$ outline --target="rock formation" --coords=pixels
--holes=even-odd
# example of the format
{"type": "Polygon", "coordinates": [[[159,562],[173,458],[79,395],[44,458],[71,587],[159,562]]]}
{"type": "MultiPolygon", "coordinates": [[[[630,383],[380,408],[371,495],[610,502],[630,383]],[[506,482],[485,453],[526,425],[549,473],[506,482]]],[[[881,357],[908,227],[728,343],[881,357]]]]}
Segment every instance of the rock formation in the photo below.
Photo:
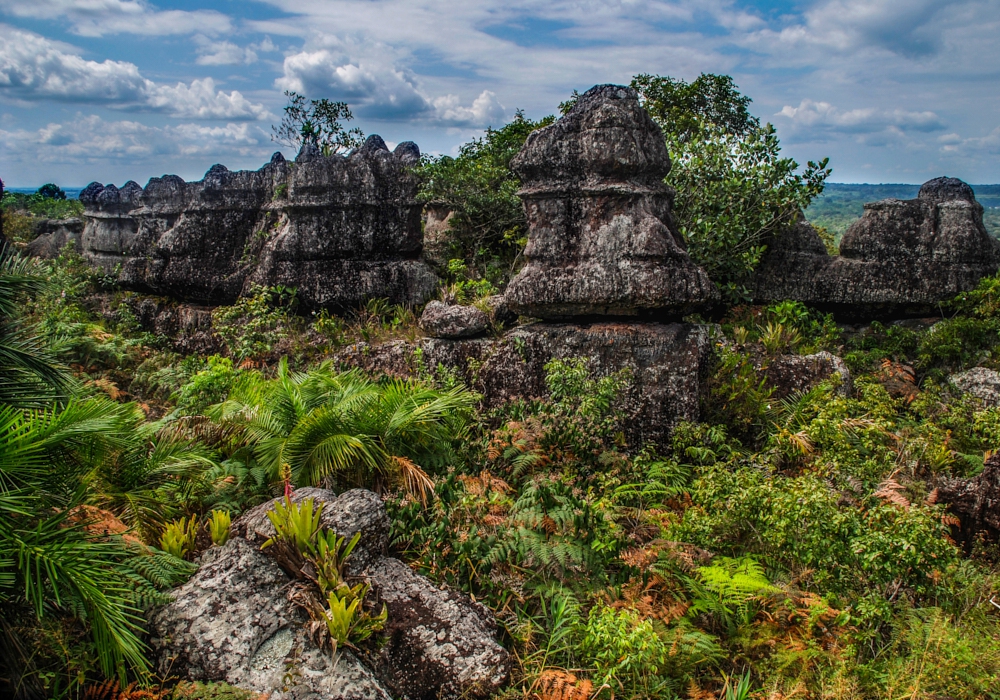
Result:
{"type": "Polygon", "coordinates": [[[35,238],[27,244],[25,251],[27,255],[43,259],[56,259],[68,244],[77,252],[80,253],[80,239],[83,229],[83,221],[78,218],[68,218],[66,219],[43,219],[35,225],[35,238]]]}
{"type": "Polygon", "coordinates": [[[421,252],[420,205],[416,200],[417,179],[407,170],[419,159],[419,151],[413,143],[402,143],[391,153],[378,136],[371,136],[362,147],[348,155],[322,156],[314,146],[306,145],[292,166],[278,153],[261,170],[232,172],[215,164],[200,182],[185,182],[175,175],[151,179],[144,190],[132,181],[120,189],[93,183],[80,194],[86,223],[82,237],[83,255],[109,272],[120,270],[119,280],[124,288],[205,303],[230,303],[254,285],[282,285],[298,288],[298,297],[307,307],[354,308],[371,297],[387,298],[393,303],[417,304],[426,301],[436,289],[437,277],[418,259],[421,252]]]}
{"type": "Polygon", "coordinates": [[[211,548],[203,556],[196,576],[173,592],[173,601],[152,613],[152,641],[158,672],[192,680],[220,680],[270,694],[271,699],[343,698],[347,700],[379,700],[397,697],[412,700],[489,697],[507,683],[510,667],[510,655],[495,641],[496,627],[488,610],[461,593],[436,587],[401,562],[385,556],[389,535],[389,519],[378,495],[357,489],[338,496],[322,489],[298,489],[293,496],[294,502],[309,498],[324,504],[321,526],[347,538],[360,531],[360,542],[347,562],[346,577],[371,584],[368,598],[378,609],[384,602],[388,611],[384,645],[357,655],[343,648],[337,663],[307,632],[305,615],[291,601],[295,588],[280,567],[260,550],[260,543],[275,533],[266,515],[278,499],[251,510],[233,524],[231,540],[223,547],[211,548]]]}
{"type": "Polygon", "coordinates": [[[974,367],[964,372],[951,376],[950,381],[962,392],[970,395],[982,402],[983,406],[988,408],[1000,406],[1000,375],[997,371],[981,367],[974,367]]]}
{"type": "Polygon", "coordinates": [[[986,460],[983,470],[978,476],[966,479],[949,479],[937,489],[937,498],[939,502],[948,504],[951,511],[958,516],[960,523],[953,531],[969,550],[978,537],[995,542],[1000,538],[1000,454],[995,454],[986,460]]]}
{"type": "Polygon", "coordinates": [[[420,318],[419,325],[428,335],[438,338],[459,338],[475,336],[483,333],[489,328],[489,318],[484,312],[474,306],[450,305],[437,301],[432,301],[427,304],[420,318]]]}
{"type": "Polygon", "coordinates": [[[525,251],[526,265],[507,288],[506,297],[515,312],[544,319],[580,316],[629,316],[678,317],[718,298],[718,292],[704,271],[689,259],[671,214],[673,191],[662,182],[671,165],[661,130],[641,107],[634,89],[606,84],[588,90],[565,116],[552,125],[532,133],[511,165],[524,184],[520,191],[529,225],[529,240],[525,251]]]}
{"type": "Polygon", "coordinates": [[[802,219],[773,241],[757,272],[754,283],[754,298],[763,304],[792,298],[849,318],[925,316],[937,312],[937,304],[976,287],[982,277],[996,273],[1000,265],[1000,244],[987,233],[982,220],[983,210],[967,184],[954,178],[937,178],[924,184],[915,200],[887,200],[866,204],[863,217],[849,228],[841,241],[839,257],[828,255],[815,230],[802,219]]]}

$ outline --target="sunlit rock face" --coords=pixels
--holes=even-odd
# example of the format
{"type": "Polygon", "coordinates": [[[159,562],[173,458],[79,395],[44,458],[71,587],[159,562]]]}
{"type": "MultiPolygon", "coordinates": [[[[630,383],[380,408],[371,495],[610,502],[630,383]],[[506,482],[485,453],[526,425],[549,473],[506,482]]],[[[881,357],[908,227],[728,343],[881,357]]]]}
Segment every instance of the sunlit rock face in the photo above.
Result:
{"type": "Polygon", "coordinates": [[[982,222],[983,210],[968,184],[954,178],[937,178],[924,184],[915,200],[888,199],[866,204],[864,215],[847,230],[840,244],[840,256],[828,255],[814,228],[802,220],[774,240],[756,275],[753,294],[759,303],[792,299],[833,311],[844,318],[859,318],[920,316],[935,312],[938,304],[975,287],[981,278],[995,273],[1000,267],[1000,244],[988,234],[982,222]]]}
{"type": "Polygon", "coordinates": [[[586,92],[560,121],[532,133],[511,166],[524,183],[520,191],[529,225],[529,240],[525,251],[526,265],[508,287],[507,298],[513,310],[532,317],[553,318],[609,316],[640,317],[668,317],[682,315],[717,299],[719,293],[704,271],[692,262],[684,248],[671,213],[674,192],[662,182],[671,165],[661,130],[639,104],[637,93],[627,86],[601,85],[586,92]]]}
{"type": "Polygon", "coordinates": [[[437,278],[419,258],[421,251],[420,204],[416,201],[417,181],[409,170],[419,160],[419,148],[407,142],[390,152],[380,138],[372,135],[362,147],[348,155],[323,155],[314,147],[306,146],[293,164],[277,154],[260,170],[234,172],[215,164],[200,182],[186,182],[174,175],[151,179],[144,189],[132,182],[121,189],[93,183],[81,193],[86,221],[81,247],[86,258],[117,276],[124,288],[205,303],[230,303],[257,285],[297,287],[299,299],[308,307],[352,308],[375,296],[394,303],[417,304],[426,301],[436,290],[437,278]]]}

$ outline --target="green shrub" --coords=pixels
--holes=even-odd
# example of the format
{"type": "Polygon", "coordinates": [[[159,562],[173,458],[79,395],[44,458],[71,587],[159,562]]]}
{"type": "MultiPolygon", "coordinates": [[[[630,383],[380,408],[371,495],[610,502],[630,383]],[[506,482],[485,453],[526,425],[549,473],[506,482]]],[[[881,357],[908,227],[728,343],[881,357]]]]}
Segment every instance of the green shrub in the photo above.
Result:
{"type": "Polygon", "coordinates": [[[587,668],[596,687],[608,685],[610,691],[607,696],[627,698],[648,698],[671,695],[678,685],[667,675],[672,650],[655,630],[651,622],[641,619],[634,612],[598,606],[592,609],[582,630],[578,651],[581,663],[587,668]]]}
{"type": "Polygon", "coordinates": [[[296,303],[294,290],[279,287],[269,288],[256,286],[252,289],[250,295],[242,297],[232,306],[218,307],[213,313],[213,329],[223,340],[231,355],[238,360],[254,359],[272,353],[277,342],[287,335],[289,326],[295,324],[290,312],[296,303]]]}
{"type": "Polygon", "coordinates": [[[180,559],[185,558],[194,551],[197,532],[196,516],[192,515],[189,520],[182,518],[167,524],[160,538],[160,549],[180,559]]]}

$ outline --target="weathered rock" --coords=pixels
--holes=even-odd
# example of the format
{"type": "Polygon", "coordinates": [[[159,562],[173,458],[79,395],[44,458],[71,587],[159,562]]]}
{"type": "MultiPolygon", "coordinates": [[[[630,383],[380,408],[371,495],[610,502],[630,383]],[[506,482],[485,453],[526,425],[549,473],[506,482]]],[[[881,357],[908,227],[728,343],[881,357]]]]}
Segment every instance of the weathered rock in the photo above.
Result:
{"type": "Polygon", "coordinates": [[[783,398],[799,392],[807,391],[835,375],[840,379],[836,392],[846,397],[850,395],[852,388],[851,374],[846,364],[841,358],[825,351],[809,355],[781,355],[761,362],[760,366],[768,385],[775,388],[775,398],[783,398]]]}
{"type": "Polygon", "coordinates": [[[976,367],[966,371],[952,376],[950,380],[958,389],[979,399],[987,407],[995,407],[1000,406],[1000,372],[981,367],[976,367]]]}
{"type": "MultiPolygon", "coordinates": [[[[218,354],[223,348],[222,340],[213,332],[212,307],[177,302],[166,298],[130,296],[123,301],[135,317],[142,330],[168,339],[177,351],[186,354],[196,353],[203,355],[218,354]]],[[[117,308],[113,313],[118,314],[117,308]]]]}
{"type": "Polygon", "coordinates": [[[628,368],[633,379],[618,403],[627,416],[626,434],[636,446],[648,441],[666,445],[673,426],[680,422],[697,420],[699,412],[699,377],[706,371],[712,348],[712,327],[702,325],[650,323],[634,323],[558,324],[539,323],[516,328],[502,337],[461,340],[421,339],[414,343],[399,341],[378,345],[361,344],[343,349],[337,357],[343,363],[373,371],[405,376],[443,366],[458,373],[470,387],[482,394],[485,407],[495,407],[514,399],[546,396],[545,366],[551,359],[587,358],[595,374],[604,375],[628,368]]]}
{"type": "Polygon", "coordinates": [[[956,532],[957,536],[969,549],[979,535],[995,542],[1000,536],[1000,454],[995,454],[985,461],[984,470],[974,478],[949,480],[937,488],[938,501],[949,505],[952,512],[961,520],[956,532]]]}
{"type": "MultiPolygon", "coordinates": [[[[359,572],[387,553],[388,547],[390,522],[382,500],[373,492],[362,489],[353,489],[339,495],[325,489],[307,487],[296,489],[292,495],[292,501],[297,503],[309,498],[323,505],[320,522],[322,528],[332,530],[342,537],[351,538],[356,532],[362,532],[361,538],[348,562],[350,572],[359,572]]],[[[232,525],[232,532],[259,545],[277,534],[266,514],[284,497],[280,497],[249,510],[232,525]]]]}
{"type": "Polygon", "coordinates": [[[437,278],[419,258],[421,250],[420,205],[416,200],[417,181],[408,168],[420,158],[414,144],[400,144],[392,154],[375,135],[349,156],[323,156],[315,149],[305,148],[292,168],[279,153],[260,170],[230,172],[222,165],[214,165],[201,181],[189,183],[174,175],[151,179],[144,190],[132,182],[121,189],[92,182],[79,196],[86,207],[82,247],[85,257],[109,272],[121,269],[119,281],[124,288],[198,302],[229,303],[258,284],[297,287],[299,300],[308,307],[353,308],[371,297],[387,298],[394,303],[424,303],[436,290],[437,278]]]}
{"type": "Polygon", "coordinates": [[[155,611],[151,618],[151,641],[158,673],[190,680],[221,681],[271,694],[273,700],[305,700],[309,698],[343,698],[347,700],[387,700],[391,696],[350,651],[343,651],[335,668],[330,654],[319,650],[304,632],[300,615],[286,597],[288,580],[278,566],[247,540],[235,537],[222,547],[209,549],[202,557],[200,567],[192,579],[173,591],[173,601],[155,611]],[[292,678],[292,683],[285,683],[285,676],[292,678]]]}
{"type": "Polygon", "coordinates": [[[529,240],[525,252],[526,264],[505,292],[513,311],[542,319],[578,316],[680,316],[719,298],[718,292],[704,271],[689,259],[671,214],[673,191],[662,183],[671,166],[661,130],[641,107],[634,89],[604,84],[588,90],[565,116],[550,126],[533,132],[510,165],[524,183],[518,194],[522,197],[529,226],[529,240]]]}
{"type": "Polygon", "coordinates": [[[386,632],[389,639],[380,652],[376,673],[397,696],[408,700],[421,700],[488,697],[505,685],[509,677],[511,662],[509,653],[495,641],[496,625],[489,611],[462,593],[439,589],[398,560],[382,557],[362,574],[379,604],[384,603],[389,611],[386,632]]]}
{"type": "Polygon", "coordinates": [[[996,273],[1000,265],[1000,243],[989,235],[982,222],[983,210],[967,184],[952,178],[938,178],[923,185],[916,200],[886,200],[866,204],[864,216],[847,230],[840,244],[840,256],[828,256],[814,229],[802,220],[775,239],[759,268],[754,281],[754,298],[762,303],[791,299],[798,300],[847,318],[929,316],[939,304],[962,292],[975,288],[982,277],[996,273]]]}
{"type": "Polygon", "coordinates": [[[294,286],[307,306],[353,310],[370,298],[386,298],[392,303],[419,304],[428,300],[436,291],[439,280],[420,258],[422,243],[420,220],[422,206],[416,199],[418,181],[410,169],[419,162],[419,149],[411,142],[400,143],[391,153],[379,136],[373,135],[356,151],[346,157],[335,155],[326,157],[310,152],[298,160],[288,176],[286,197],[280,205],[283,218],[274,236],[267,240],[259,262],[247,281],[253,284],[294,286]]]}
{"type": "Polygon", "coordinates": [[[44,259],[56,259],[69,244],[75,252],[80,253],[80,239],[83,229],[83,221],[78,218],[69,218],[67,219],[45,219],[36,224],[35,231],[36,235],[35,239],[28,243],[25,250],[27,255],[44,259]]]}
{"type": "Polygon", "coordinates": [[[445,272],[451,255],[451,242],[450,229],[454,216],[454,212],[445,206],[431,202],[426,204],[423,211],[423,258],[427,261],[437,270],[445,272]]]}
{"type": "Polygon", "coordinates": [[[496,327],[510,326],[516,323],[518,319],[518,314],[513,311],[505,294],[498,294],[487,297],[485,301],[490,313],[490,321],[496,327]]]}
{"type": "Polygon", "coordinates": [[[460,338],[476,336],[486,332],[489,326],[489,319],[485,313],[474,306],[448,305],[438,301],[431,301],[426,306],[419,321],[420,328],[429,335],[436,338],[460,338]]]}

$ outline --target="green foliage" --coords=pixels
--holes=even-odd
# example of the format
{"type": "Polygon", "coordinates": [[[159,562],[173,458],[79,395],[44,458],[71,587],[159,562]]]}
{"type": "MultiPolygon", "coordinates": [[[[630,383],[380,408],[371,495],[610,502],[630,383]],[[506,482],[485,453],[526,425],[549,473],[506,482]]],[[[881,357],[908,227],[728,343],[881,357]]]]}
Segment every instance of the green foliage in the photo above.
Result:
{"type": "Polygon", "coordinates": [[[67,196],[63,190],[53,183],[47,183],[39,188],[35,193],[38,196],[44,199],[65,200],[67,196]]]}
{"type": "Polygon", "coordinates": [[[308,142],[319,147],[325,155],[345,152],[362,145],[364,135],[359,128],[345,129],[342,123],[353,120],[353,116],[346,102],[332,102],[326,98],[307,101],[305,97],[293,91],[285,91],[284,95],[288,99],[280,125],[272,127],[272,140],[297,148],[308,142]]]}
{"type": "Polygon", "coordinates": [[[174,415],[197,415],[202,413],[210,406],[224,401],[242,377],[242,371],[234,367],[231,359],[214,355],[207,358],[207,366],[193,374],[171,397],[175,404],[174,415]]]}
{"type": "Polygon", "coordinates": [[[228,511],[220,510],[212,510],[208,524],[211,539],[213,544],[219,546],[223,545],[230,539],[231,515],[228,511]]]}
{"type": "Polygon", "coordinates": [[[268,288],[258,286],[252,289],[250,295],[242,297],[232,306],[216,308],[213,312],[213,328],[225,343],[232,357],[238,360],[254,359],[271,353],[278,341],[287,336],[287,328],[295,322],[290,313],[296,304],[295,291],[280,287],[268,288]]]}
{"type": "Polygon", "coordinates": [[[384,604],[382,610],[378,615],[373,616],[363,609],[363,603],[370,586],[366,583],[360,583],[353,586],[342,584],[337,588],[329,591],[327,595],[328,608],[323,614],[325,619],[327,630],[334,643],[334,649],[340,646],[349,645],[354,646],[361,643],[383,628],[387,619],[387,609],[384,604]]]}
{"type": "Polygon", "coordinates": [[[702,73],[691,83],[666,77],[643,74],[634,77],[630,86],[640,94],[643,106],[659,124],[668,126],[670,133],[680,138],[695,138],[701,129],[703,121],[713,124],[730,134],[745,135],[760,127],[760,121],[749,113],[748,108],[752,100],[741,94],[730,76],[702,73]]]}
{"type": "Polygon", "coordinates": [[[4,192],[2,204],[5,219],[4,226],[5,235],[10,235],[7,225],[11,215],[24,217],[31,230],[24,232],[28,235],[15,238],[26,242],[33,238],[35,218],[61,219],[80,216],[83,212],[83,204],[77,199],[66,199],[64,193],[62,198],[41,195],[41,189],[35,193],[30,195],[20,193],[4,192]]]}
{"type": "Polygon", "coordinates": [[[160,549],[180,559],[187,557],[194,551],[197,532],[197,523],[194,515],[189,519],[182,518],[167,524],[160,539],[160,549]]]}
{"type": "Polygon", "coordinates": [[[655,630],[651,622],[640,619],[634,612],[604,607],[596,607],[591,610],[584,628],[579,649],[581,660],[589,669],[596,685],[609,687],[613,697],[634,698],[669,697],[677,687],[667,673],[672,650],[655,630]]]}
{"type": "Polygon", "coordinates": [[[170,691],[169,700],[263,700],[261,693],[240,688],[221,682],[211,682],[205,683],[198,681],[181,681],[170,691]]]}
{"type": "Polygon", "coordinates": [[[267,512],[267,516],[276,531],[276,535],[264,542],[261,548],[265,549],[279,542],[285,542],[302,556],[316,552],[316,540],[320,532],[320,519],[324,503],[316,504],[313,498],[306,498],[300,504],[289,500],[276,502],[273,508],[267,512]]]}
{"type": "Polygon", "coordinates": [[[521,201],[516,195],[521,183],[510,169],[510,162],[519,151],[530,133],[553,122],[552,116],[534,122],[517,110],[514,120],[498,129],[488,128],[485,135],[462,146],[457,157],[426,157],[417,171],[423,182],[418,199],[446,207],[455,214],[451,222],[452,257],[464,260],[474,272],[470,279],[484,278],[498,286],[510,272],[510,268],[526,243],[527,227],[521,201]]]}
{"type": "Polygon", "coordinates": [[[440,391],[413,380],[389,379],[374,381],[356,370],[337,374],[329,362],[307,373],[291,373],[285,361],[280,362],[276,378],[268,381],[260,373],[248,373],[226,401],[210,409],[210,415],[232,434],[234,442],[276,481],[287,465],[294,485],[315,485],[328,482],[376,487],[399,483],[416,495],[423,493],[429,481],[421,464],[429,468],[440,467],[451,458],[451,445],[461,436],[476,396],[460,388],[440,391]]]}
{"type": "Polygon", "coordinates": [[[750,625],[758,612],[756,604],[761,596],[778,590],[766,577],[762,567],[750,557],[736,559],[720,557],[711,564],[697,568],[697,578],[688,582],[695,595],[688,611],[689,615],[707,614],[730,636],[734,635],[740,627],[750,625]]]}

